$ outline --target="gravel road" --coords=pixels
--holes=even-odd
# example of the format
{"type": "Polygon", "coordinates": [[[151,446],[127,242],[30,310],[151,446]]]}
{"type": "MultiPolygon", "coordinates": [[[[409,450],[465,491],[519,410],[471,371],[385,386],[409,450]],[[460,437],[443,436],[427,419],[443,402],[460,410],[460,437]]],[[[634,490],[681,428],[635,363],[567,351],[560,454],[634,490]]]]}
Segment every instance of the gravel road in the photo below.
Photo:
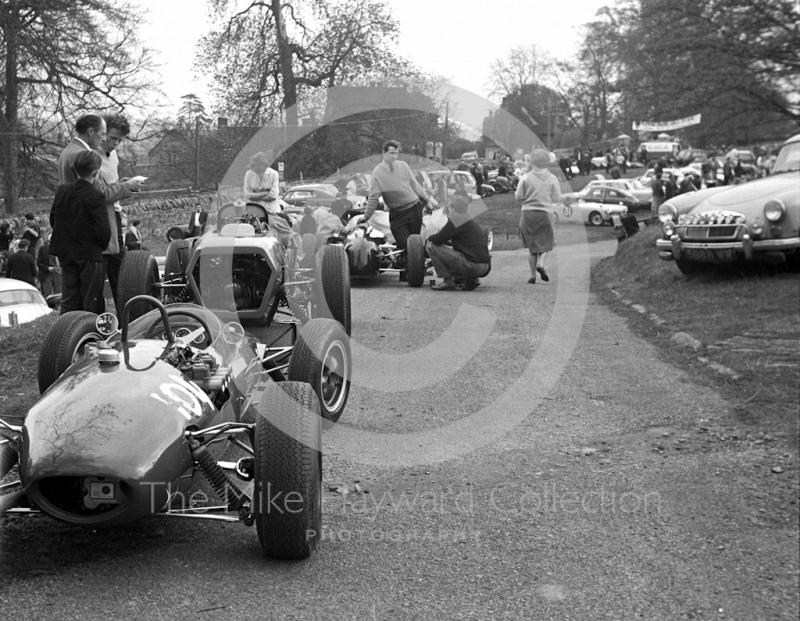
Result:
{"type": "Polygon", "coordinates": [[[341,425],[325,433],[325,507],[323,539],[315,555],[305,562],[276,562],[262,558],[255,531],[236,524],[151,519],[129,528],[95,532],[75,529],[41,517],[3,521],[0,602],[5,619],[454,619],[796,619],[798,615],[798,555],[797,452],[781,439],[738,424],[726,396],[662,361],[658,351],[629,331],[624,320],[596,302],[588,286],[589,264],[615,251],[615,241],[592,244],[562,244],[550,259],[551,284],[528,285],[524,251],[495,252],[492,272],[473,293],[410,289],[387,275],[352,288],[357,378],[341,425]]]}

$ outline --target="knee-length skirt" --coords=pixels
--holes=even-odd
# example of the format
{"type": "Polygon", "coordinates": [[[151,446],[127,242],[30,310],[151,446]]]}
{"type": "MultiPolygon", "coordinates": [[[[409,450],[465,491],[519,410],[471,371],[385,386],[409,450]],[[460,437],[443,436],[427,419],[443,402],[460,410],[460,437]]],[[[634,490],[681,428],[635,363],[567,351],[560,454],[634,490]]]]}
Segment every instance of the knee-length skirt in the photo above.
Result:
{"type": "Polygon", "coordinates": [[[542,253],[552,251],[554,246],[554,235],[550,216],[547,212],[538,210],[522,210],[519,227],[521,237],[524,245],[533,253],[542,253]]]}

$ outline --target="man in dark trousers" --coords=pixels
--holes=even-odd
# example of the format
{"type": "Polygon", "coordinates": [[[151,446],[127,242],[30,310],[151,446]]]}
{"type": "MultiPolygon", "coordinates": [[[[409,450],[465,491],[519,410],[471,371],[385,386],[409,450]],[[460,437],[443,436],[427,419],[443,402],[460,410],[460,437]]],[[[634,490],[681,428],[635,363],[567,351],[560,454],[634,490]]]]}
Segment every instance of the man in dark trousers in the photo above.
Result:
{"type": "MultiPolygon", "coordinates": [[[[381,196],[389,213],[390,228],[398,249],[405,250],[409,236],[413,234],[419,234],[422,226],[423,209],[427,204],[427,196],[425,191],[415,178],[408,164],[398,159],[401,144],[394,140],[387,140],[383,146],[383,161],[373,169],[370,189],[364,216],[365,221],[371,218],[377,207],[381,196]]],[[[406,281],[406,272],[401,270],[400,281],[406,281]]]]}
{"type": "Polygon", "coordinates": [[[103,251],[108,245],[111,238],[111,229],[106,209],[106,196],[93,185],[101,165],[101,156],[94,150],[83,150],[74,160],[73,168],[78,177],[77,181],[62,185],[58,188],[50,214],[50,222],[53,229],[50,245],[50,254],[59,257],[62,269],[62,291],[61,314],[75,310],[83,310],[102,314],[104,307],[103,291],[104,287],[103,251]]]}
{"type": "Polygon", "coordinates": [[[37,276],[42,294],[46,298],[53,294],[61,293],[61,270],[58,264],[58,260],[55,256],[51,256],[49,252],[50,242],[48,237],[41,247],[37,256],[37,261],[38,271],[37,276]]]}
{"type": "Polygon", "coordinates": [[[486,238],[482,229],[467,212],[469,201],[468,197],[454,195],[450,203],[451,212],[447,222],[439,232],[428,237],[427,250],[438,275],[443,278],[442,283],[433,286],[433,290],[456,290],[456,279],[463,280],[463,290],[471,291],[480,285],[480,279],[490,271],[491,259],[486,242],[486,238]],[[452,247],[445,245],[448,241],[452,242],[452,247]]]}
{"type": "Polygon", "coordinates": [[[18,243],[18,250],[8,258],[6,269],[6,277],[20,280],[34,286],[37,270],[36,261],[28,251],[29,243],[28,239],[21,239],[18,243]]]}

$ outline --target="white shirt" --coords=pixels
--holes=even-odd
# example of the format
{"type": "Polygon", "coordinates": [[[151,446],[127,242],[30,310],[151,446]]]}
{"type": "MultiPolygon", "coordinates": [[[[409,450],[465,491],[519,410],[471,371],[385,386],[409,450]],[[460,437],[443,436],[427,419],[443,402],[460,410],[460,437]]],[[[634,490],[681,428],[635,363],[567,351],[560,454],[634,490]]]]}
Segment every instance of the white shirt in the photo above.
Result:
{"type": "Polygon", "coordinates": [[[246,200],[258,203],[265,207],[270,213],[280,213],[280,203],[276,200],[279,198],[279,176],[278,172],[268,167],[261,176],[251,170],[247,171],[244,178],[244,191],[246,200]],[[268,191],[268,196],[275,199],[274,201],[266,201],[263,199],[250,199],[246,198],[247,194],[258,193],[262,193],[268,191]]]}

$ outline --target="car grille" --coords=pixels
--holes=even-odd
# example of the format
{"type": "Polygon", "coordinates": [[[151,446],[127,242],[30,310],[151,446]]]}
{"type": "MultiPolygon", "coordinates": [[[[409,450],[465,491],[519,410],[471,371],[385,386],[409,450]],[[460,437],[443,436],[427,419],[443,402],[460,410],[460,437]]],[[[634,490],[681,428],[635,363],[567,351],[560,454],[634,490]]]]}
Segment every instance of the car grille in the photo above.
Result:
{"type": "Polygon", "coordinates": [[[738,238],[739,225],[689,225],[684,227],[685,232],[681,237],[687,240],[705,240],[711,238],[719,239],[734,240],[738,238]]]}

